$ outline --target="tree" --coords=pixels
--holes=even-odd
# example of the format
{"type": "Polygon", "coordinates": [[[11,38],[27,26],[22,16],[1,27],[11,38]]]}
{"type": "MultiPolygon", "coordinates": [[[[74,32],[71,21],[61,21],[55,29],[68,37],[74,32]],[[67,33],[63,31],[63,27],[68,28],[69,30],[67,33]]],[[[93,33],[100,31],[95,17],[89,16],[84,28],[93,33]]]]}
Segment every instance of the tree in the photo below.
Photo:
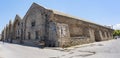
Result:
{"type": "Polygon", "coordinates": [[[116,30],[113,32],[113,36],[120,36],[120,30],[116,30]]]}

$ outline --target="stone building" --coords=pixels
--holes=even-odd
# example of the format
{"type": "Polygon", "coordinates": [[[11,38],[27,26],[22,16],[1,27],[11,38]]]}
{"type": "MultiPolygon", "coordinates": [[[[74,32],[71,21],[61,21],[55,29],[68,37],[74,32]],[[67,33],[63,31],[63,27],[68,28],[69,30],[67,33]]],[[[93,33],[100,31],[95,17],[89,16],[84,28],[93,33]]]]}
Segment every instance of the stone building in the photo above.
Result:
{"type": "Polygon", "coordinates": [[[0,35],[0,41],[1,39],[1,33],[0,35]]]}
{"type": "Polygon", "coordinates": [[[3,39],[9,42],[19,43],[23,43],[25,44],[37,46],[37,42],[43,41],[45,42],[45,46],[54,47],[72,46],[75,45],[89,43],[99,41],[109,40],[113,38],[112,33],[114,30],[98,24],[79,18],[76,18],[76,17],[53,10],[45,8],[35,3],[33,3],[31,7],[29,9],[26,14],[23,18],[20,18],[19,15],[16,15],[15,19],[11,24],[11,20],[9,23],[4,29],[2,33],[2,39],[3,39]]]}

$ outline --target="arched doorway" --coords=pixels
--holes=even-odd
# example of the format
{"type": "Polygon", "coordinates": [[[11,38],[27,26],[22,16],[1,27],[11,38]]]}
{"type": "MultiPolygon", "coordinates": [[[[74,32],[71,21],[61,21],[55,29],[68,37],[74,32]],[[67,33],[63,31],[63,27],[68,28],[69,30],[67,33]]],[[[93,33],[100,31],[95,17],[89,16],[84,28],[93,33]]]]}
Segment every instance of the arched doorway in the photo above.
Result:
{"type": "Polygon", "coordinates": [[[99,32],[98,30],[94,32],[95,40],[97,42],[101,41],[100,30],[99,32]]]}

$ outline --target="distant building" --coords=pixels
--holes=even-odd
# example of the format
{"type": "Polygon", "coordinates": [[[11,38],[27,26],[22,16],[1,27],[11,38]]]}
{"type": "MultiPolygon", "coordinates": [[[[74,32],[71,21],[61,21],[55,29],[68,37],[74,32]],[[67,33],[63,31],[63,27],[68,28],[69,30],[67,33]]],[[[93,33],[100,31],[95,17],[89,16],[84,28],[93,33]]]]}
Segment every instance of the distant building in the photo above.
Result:
{"type": "Polygon", "coordinates": [[[11,20],[9,23],[4,29],[2,33],[2,39],[3,39],[8,42],[12,42],[21,43],[32,45],[38,45],[35,43],[40,42],[45,42],[45,46],[54,47],[72,46],[75,45],[89,43],[99,41],[109,40],[113,38],[112,34],[114,30],[110,28],[94,23],[80,18],[76,18],[76,17],[65,14],[61,12],[56,11],[49,9],[47,9],[35,3],[33,3],[31,7],[29,9],[26,14],[23,18],[20,18],[19,15],[16,15],[15,19],[12,23],[11,20]]]}
{"type": "Polygon", "coordinates": [[[112,24],[111,26],[104,25],[105,27],[113,29],[113,28],[112,24]]]}

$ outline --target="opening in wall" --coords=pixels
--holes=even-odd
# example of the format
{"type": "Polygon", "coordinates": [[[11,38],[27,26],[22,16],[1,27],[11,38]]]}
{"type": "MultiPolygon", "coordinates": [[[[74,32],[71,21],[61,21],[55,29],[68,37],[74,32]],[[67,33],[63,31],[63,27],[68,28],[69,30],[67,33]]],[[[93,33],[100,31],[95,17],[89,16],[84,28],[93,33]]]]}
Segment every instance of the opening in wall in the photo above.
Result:
{"type": "Polygon", "coordinates": [[[37,39],[39,39],[38,35],[39,37],[38,32],[38,31],[35,31],[36,40],[37,39]]]}
{"type": "Polygon", "coordinates": [[[31,34],[32,33],[28,32],[28,37],[29,41],[31,38],[31,34]]]}
{"type": "Polygon", "coordinates": [[[35,25],[35,21],[31,22],[31,27],[34,27],[35,25]]]}
{"type": "Polygon", "coordinates": [[[101,39],[99,31],[95,31],[94,33],[96,43],[97,42],[101,41],[101,39]]]}

